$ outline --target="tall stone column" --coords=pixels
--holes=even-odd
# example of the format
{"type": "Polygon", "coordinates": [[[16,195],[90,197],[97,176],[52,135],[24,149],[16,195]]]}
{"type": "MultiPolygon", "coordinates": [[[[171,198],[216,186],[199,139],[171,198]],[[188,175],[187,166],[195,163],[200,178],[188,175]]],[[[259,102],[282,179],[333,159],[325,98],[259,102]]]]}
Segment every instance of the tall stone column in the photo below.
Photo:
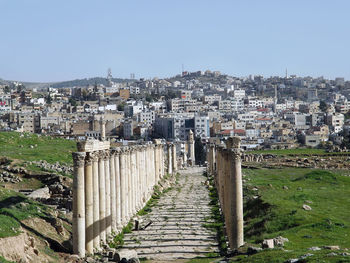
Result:
{"type": "Polygon", "coordinates": [[[85,218],[86,240],[86,249],[87,253],[92,254],[93,254],[93,176],[92,157],[92,153],[88,152],[86,156],[85,163],[85,218]]]}
{"type": "Polygon", "coordinates": [[[159,179],[160,173],[160,163],[159,156],[160,158],[159,151],[159,144],[158,139],[155,139],[154,141],[153,156],[154,164],[153,164],[155,169],[154,170],[154,183],[153,185],[157,184],[157,183],[159,179]]]}
{"type": "Polygon", "coordinates": [[[232,228],[228,231],[229,235],[228,236],[231,249],[236,249],[244,244],[243,221],[243,192],[242,181],[241,164],[241,160],[240,137],[231,137],[228,141],[227,146],[231,151],[231,163],[230,184],[229,189],[230,187],[232,193],[231,198],[232,196],[231,206],[231,210],[230,215],[232,216],[230,220],[232,223],[232,228]]]}
{"type": "Polygon", "coordinates": [[[142,174],[143,182],[142,186],[143,200],[143,205],[145,205],[147,201],[147,197],[148,181],[148,176],[149,172],[148,167],[147,150],[147,146],[145,145],[143,145],[142,148],[142,160],[143,166],[142,164],[143,169],[142,174]]]}
{"type": "Polygon", "coordinates": [[[136,209],[137,211],[141,209],[142,208],[141,199],[142,188],[141,181],[141,165],[142,167],[141,160],[141,146],[137,146],[136,149],[136,175],[137,181],[136,200],[136,209]]]}
{"type": "Polygon", "coordinates": [[[110,154],[109,150],[105,150],[104,160],[105,174],[105,190],[106,210],[106,238],[110,237],[111,233],[111,189],[110,170],[110,154]]]}
{"type": "Polygon", "coordinates": [[[127,215],[127,220],[128,222],[131,217],[131,150],[129,146],[127,149],[126,160],[127,166],[126,164],[127,169],[126,169],[127,187],[127,203],[126,201],[127,207],[126,211],[127,215]]]}
{"type": "Polygon", "coordinates": [[[136,196],[135,196],[137,191],[136,186],[137,188],[136,181],[136,165],[135,161],[136,161],[135,155],[136,151],[135,152],[135,147],[134,145],[131,149],[130,156],[130,163],[131,167],[130,180],[130,203],[131,204],[130,217],[132,217],[135,213],[136,215],[136,196]]]}
{"type": "Polygon", "coordinates": [[[126,207],[127,199],[126,195],[127,189],[127,183],[126,168],[127,170],[126,163],[126,149],[124,148],[122,148],[119,156],[119,160],[120,178],[120,182],[121,188],[120,186],[120,190],[121,214],[121,224],[123,225],[127,222],[126,207]]]}
{"type": "Polygon", "coordinates": [[[177,170],[177,160],[176,147],[175,143],[173,143],[171,148],[172,150],[172,158],[173,172],[176,172],[177,170]]]}
{"type": "Polygon", "coordinates": [[[86,152],[76,152],[72,154],[74,162],[73,192],[73,250],[74,254],[76,254],[80,257],[85,257],[85,204],[84,199],[85,201],[84,190],[84,170],[85,158],[86,152]]]}
{"type": "Polygon", "coordinates": [[[172,161],[173,163],[172,156],[172,146],[173,145],[169,144],[167,146],[167,151],[168,167],[168,171],[167,171],[170,176],[173,172],[173,165],[172,161]]]}
{"type": "Polygon", "coordinates": [[[191,129],[189,132],[189,137],[188,144],[190,155],[189,154],[191,161],[191,165],[194,166],[195,164],[195,146],[194,135],[191,129]]]}
{"type": "Polygon", "coordinates": [[[91,154],[92,159],[93,179],[93,245],[96,250],[100,250],[100,232],[99,211],[99,170],[98,163],[99,157],[98,152],[93,152],[92,156],[91,154]]]}
{"type": "Polygon", "coordinates": [[[116,233],[117,229],[117,218],[116,213],[117,215],[116,209],[117,211],[116,200],[116,182],[115,155],[115,150],[113,147],[110,152],[110,180],[111,184],[110,184],[111,204],[111,229],[113,233],[116,233]]]}
{"type": "Polygon", "coordinates": [[[120,230],[121,228],[121,188],[120,171],[120,167],[119,163],[120,161],[120,148],[116,148],[115,159],[115,166],[116,184],[116,218],[117,218],[116,222],[117,226],[117,230],[120,230]]]}
{"type": "Polygon", "coordinates": [[[165,158],[165,153],[164,149],[165,145],[162,143],[159,148],[160,148],[159,150],[160,162],[161,166],[160,164],[160,178],[161,180],[164,176],[166,171],[165,168],[165,162],[166,156],[165,158]]]}
{"type": "Polygon", "coordinates": [[[104,161],[105,151],[99,151],[99,160],[98,164],[99,172],[99,212],[100,232],[100,238],[102,243],[106,243],[106,200],[105,179],[105,168],[104,161]]]}

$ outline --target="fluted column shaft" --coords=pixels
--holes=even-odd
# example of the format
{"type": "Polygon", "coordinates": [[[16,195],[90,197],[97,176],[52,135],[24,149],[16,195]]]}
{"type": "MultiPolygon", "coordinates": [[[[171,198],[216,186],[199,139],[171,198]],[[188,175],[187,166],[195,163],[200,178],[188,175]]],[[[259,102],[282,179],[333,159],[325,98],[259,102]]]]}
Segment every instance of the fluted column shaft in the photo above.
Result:
{"type": "Polygon", "coordinates": [[[99,157],[97,152],[94,152],[92,156],[92,160],[93,178],[93,245],[96,250],[100,250],[100,232],[99,211],[99,168],[98,161],[99,157]]]}
{"type": "Polygon", "coordinates": [[[89,254],[93,254],[93,176],[92,157],[92,153],[88,152],[86,156],[85,165],[85,217],[86,239],[86,250],[89,254]]]}
{"type": "Polygon", "coordinates": [[[121,230],[121,190],[120,171],[120,164],[119,166],[120,158],[120,150],[118,147],[115,156],[115,167],[116,185],[116,222],[118,231],[120,228],[121,230]]]}
{"type": "Polygon", "coordinates": [[[111,229],[113,233],[116,233],[117,229],[117,216],[116,193],[116,177],[115,158],[115,149],[112,149],[110,153],[110,184],[111,204],[111,229]]]}
{"type": "Polygon", "coordinates": [[[168,174],[172,174],[173,172],[172,154],[172,146],[173,145],[169,144],[167,146],[167,151],[168,167],[168,174]]]}
{"type": "Polygon", "coordinates": [[[126,223],[127,219],[126,220],[127,214],[126,216],[127,195],[126,197],[127,188],[126,163],[126,153],[125,149],[122,149],[122,150],[119,157],[120,163],[119,161],[120,177],[120,185],[121,185],[120,189],[120,193],[121,201],[120,199],[121,205],[121,223],[124,224],[126,223]]]}
{"type": "Polygon", "coordinates": [[[105,171],[104,158],[105,152],[103,151],[99,151],[99,159],[98,163],[99,173],[99,212],[100,232],[100,238],[102,243],[106,243],[106,201],[105,180],[105,171]]]}
{"type": "Polygon", "coordinates": [[[80,257],[85,257],[85,209],[84,176],[84,168],[85,158],[86,152],[73,152],[74,167],[73,188],[73,252],[80,257]]]}

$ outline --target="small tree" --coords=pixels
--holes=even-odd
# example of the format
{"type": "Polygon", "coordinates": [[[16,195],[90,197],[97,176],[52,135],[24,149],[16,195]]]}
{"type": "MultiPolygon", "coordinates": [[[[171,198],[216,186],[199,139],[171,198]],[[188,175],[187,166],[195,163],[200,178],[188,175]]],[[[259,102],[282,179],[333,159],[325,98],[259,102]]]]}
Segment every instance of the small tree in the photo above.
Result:
{"type": "Polygon", "coordinates": [[[320,101],[319,109],[323,112],[327,112],[328,106],[326,102],[324,101],[320,101]]]}
{"type": "Polygon", "coordinates": [[[195,140],[195,154],[196,164],[199,165],[203,165],[205,163],[206,159],[206,153],[204,149],[204,146],[202,142],[200,137],[196,137],[195,140]]]}

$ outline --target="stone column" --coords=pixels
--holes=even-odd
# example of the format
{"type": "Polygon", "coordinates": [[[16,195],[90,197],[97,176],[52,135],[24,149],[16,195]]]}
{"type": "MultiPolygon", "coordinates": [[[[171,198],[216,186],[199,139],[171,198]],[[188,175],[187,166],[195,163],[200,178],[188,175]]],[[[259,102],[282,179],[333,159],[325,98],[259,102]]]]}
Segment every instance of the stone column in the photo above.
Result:
{"type": "Polygon", "coordinates": [[[127,196],[126,198],[127,187],[126,164],[126,149],[124,148],[122,148],[119,156],[119,160],[120,178],[120,193],[121,213],[121,224],[124,225],[127,221],[126,216],[127,218],[126,211],[127,196]]]}
{"type": "Polygon", "coordinates": [[[154,182],[153,186],[156,185],[159,179],[160,164],[159,159],[159,148],[158,139],[157,139],[155,140],[154,140],[153,157],[154,162],[153,165],[155,169],[154,170],[154,182]]]}
{"type": "Polygon", "coordinates": [[[120,159],[120,148],[116,148],[115,159],[115,166],[116,184],[116,215],[117,221],[116,219],[117,229],[120,230],[121,228],[121,188],[120,171],[120,167],[119,163],[120,159]]]}
{"type": "Polygon", "coordinates": [[[141,154],[142,162],[142,168],[143,166],[142,175],[142,201],[143,205],[145,205],[147,200],[146,201],[147,197],[148,182],[147,178],[148,174],[148,159],[146,158],[147,154],[146,149],[147,151],[147,146],[143,145],[142,148],[142,156],[141,154]]]}
{"type": "Polygon", "coordinates": [[[130,157],[131,173],[131,178],[130,190],[131,196],[130,200],[131,202],[131,208],[130,213],[131,211],[130,217],[132,217],[135,213],[136,215],[136,199],[137,185],[136,178],[137,180],[136,167],[136,152],[135,147],[134,145],[131,149],[130,157]]]}
{"type": "Polygon", "coordinates": [[[141,146],[137,146],[136,151],[136,174],[137,182],[136,201],[136,209],[137,211],[141,209],[142,207],[141,198],[142,194],[142,190],[141,173],[142,166],[141,159],[141,146]]]}
{"type": "Polygon", "coordinates": [[[100,250],[100,232],[99,211],[99,172],[98,161],[99,157],[98,152],[94,152],[91,157],[92,157],[93,178],[93,245],[96,250],[100,250]]]}
{"type": "Polygon", "coordinates": [[[87,253],[92,254],[93,254],[93,178],[92,157],[92,153],[90,152],[86,154],[85,165],[85,213],[86,245],[86,249],[87,253]]]}
{"type": "Polygon", "coordinates": [[[80,257],[85,257],[85,211],[84,180],[84,168],[85,158],[86,152],[76,152],[72,154],[74,162],[73,192],[73,253],[78,255],[80,257]]]}
{"type": "Polygon", "coordinates": [[[173,145],[169,144],[167,146],[167,153],[168,165],[168,169],[167,171],[170,176],[173,172],[172,154],[172,146],[173,145]]]}
{"type": "Polygon", "coordinates": [[[159,152],[161,164],[160,169],[161,167],[160,172],[160,178],[163,178],[165,174],[166,170],[165,169],[165,161],[166,157],[165,156],[165,152],[164,150],[165,144],[162,143],[160,146],[159,152]]]}
{"type": "Polygon", "coordinates": [[[130,147],[128,147],[127,156],[126,154],[127,160],[127,167],[126,171],[127,181],[127,216],[127,220],[128,222],[131,217],[131,151],[130,147]]]}
{"type": "Polygon", "coordinates": [[[110,183],[111,205],[111,229],[113,233],[116,233],[117,229],[117,223],[116,208],[117,210],[116,201],[116,184],[115,157],[115,150],[113,147],[110,152],[110,183]]]}
{"type": "Polygon", "coordinates": [[[228,232],[228,236],[231,249],[236,249],[244,244],[243,221],[243,192],[242,183],[241,162],[240,137],[233,137],[228,140],[227,146],[231,151],[231,164],[230,183],[229,187],[231,190],[231,195],[232,199],[231,204],[231,210],[230,214],[231,216],[230,220],[232,223],[232,228],[228,232]]]}
{"type": "Polygon", "coordinates": [[[195,148],[194,143],[195,145],[194,139],[194,135],[191,129],[189,132],[189,138],[188,143],[189,151],[190,155],[189,156],[191,160],[191,165],[194,166],[195,164],[195,148]]]}
{"type": "Polygon", "coordinates": [[[100,238],[102,243],[106,243],[106,201],[105,180],[105,168],[104,161],[105,151],[99,151],[99,160],[98,164],[99,172],[99,212],[100,232],[100,238]]]}
{"type": "Polygon", "coordinates": [[[176,172],[177,170],[177,159],[176,148],[176,144],[174,144],[176,143],[172,144],[172,160],[173,168],[173,172],[176,172]]]}
{"type": "Polygon", "coordinates": [[[106,210],[106,238],[110,237],[111,233],[111,187],[110,168],[110,154],[109,150],[105,150],[104,162],[105,172],[105,190],[106,210]]]}

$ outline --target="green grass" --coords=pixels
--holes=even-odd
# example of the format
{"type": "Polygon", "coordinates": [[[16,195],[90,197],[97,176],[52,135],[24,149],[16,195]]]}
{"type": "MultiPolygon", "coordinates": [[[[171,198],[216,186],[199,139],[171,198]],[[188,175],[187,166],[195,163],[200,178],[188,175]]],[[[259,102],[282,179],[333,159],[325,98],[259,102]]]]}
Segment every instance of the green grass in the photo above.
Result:
{"type": "Polygon", "coordinates": [[[55,138],[48,136],[38,136],[37,134],[23,133],[23,136],[21,138],[21,133],[13,132],[0,132],[0,145],[1,149],[0,156],[4,156],[10,158],[23,160],[28,161],[34,161],[45,160],[50,163],[58,162],[63,163],[72,164],[72,157],[71,153],[76,151],[76,141],[67,140],[62,138],[55,138]],[[29,148],[32,144],[35,148],[29,148]]]}
{"type": "Polygon", "coordinates": [[[4,258],[0,255],[0,263],[12,263],[12,261],[9,261],[4,258]]]}
{"type": "Polygon", "coordinates": [[[325,257],[331,251],[311,251],[307,249],[314,246],[338,245],[342,248],[350,248],[350,211],[349,207],[350,193],[350,178],[336,173],[323,170],[295,168],[287,168],[283,169],[244,169],[245,179],[249,179],[248,184],[244,192],[245,196],[245,241],[249,243],[258,244],[265,238],[273,238],[280,235],[288,238],[289,242],[285,243],[285,248],[292,252],[284,252],[277,249],[264,251],[250,257],[243,262],[283,262],[290,258],[297,258],[307,253],[313,253],[313,257],[308,258],[303,262],[350,262],[350,257],[345,261],[346,257],[325,257]],[[305,211],[302,207],[303,203],[311,206],[312,211],[305,211]],[[261,197],[256,199],[248,198],[253,195],[261,197]],[[253,191],[252,187],[257,187],[259,191],[253,191]],[[286,185],[289,189],[282,189],[286,185]]]}
{"type": "MultiPolygon", "coordinates": [[[[223,216],[220,211],[218,200],[218,194],[216,188],[213,185],[213,178],[211,177],[210,176],[209,181],[210,185],[214,187],[209,187],[210,204],[211,208],[211,212],[210,216],[206,217],[206,223],[203,224],[204,227],[211,230],[215,232],[218,243],[219,250],[221,255],[223,256],[227,254],[227,242],[224,232],[224,221],[223,216]],[[212,222],[208,223],[207,220],[212,220],[212,222]]],[[[215,253],[215,257],[219,255],[215,253]]]]}
{"type": "Polygon", "coordinates": [[[258,154],[266,154],[285,155],[296,155],[294,156],[303,155],[336,155],[343,154],[345,155],[350,154],[350,153],[346,152],[337,152],[333,153],[331,152],[327,152],[323,149],[307,148],[300,148],[296,149],[291,149],[271,150],[262,150],[248,151],[245,153],[250,154],[248,153],[258,154]]]}
{"type": "Polygon", "coordinates": [[[20,225],[20,221],[32,217],[40,217],[44,218],[47,217],[48,208],[41,204],[31,200],[27,198],[23,195],[13,191],[5,189],[0,189],[0,238],[18,235],[20,233],[19,229],[20,225]]]}

